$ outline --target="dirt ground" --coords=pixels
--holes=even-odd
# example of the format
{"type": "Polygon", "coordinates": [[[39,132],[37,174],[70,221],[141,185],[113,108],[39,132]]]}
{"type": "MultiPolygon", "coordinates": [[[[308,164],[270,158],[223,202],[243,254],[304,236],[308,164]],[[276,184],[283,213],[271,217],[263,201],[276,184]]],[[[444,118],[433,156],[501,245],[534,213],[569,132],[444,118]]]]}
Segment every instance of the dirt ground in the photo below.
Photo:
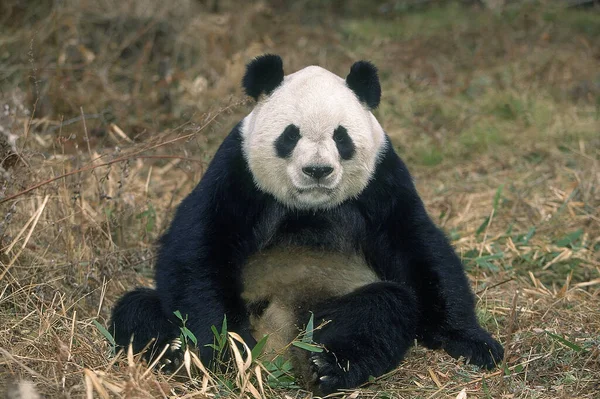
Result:
{"type": "Polygon", "coordinates": [[[7,0],[0,2],[0,334],[0,392],[8,391],[18,381],[29,381],[46,398],[190,398],[194,397],[305,398],[311,395],[295,387],[284,365],[258,361],[233,363],[227,372],[216,374],[203,369],[190,357],[189,371],[177,376],[156,372],[129,353],[115,355],[102,329],[118,296],[136,286],[151,286],[156,241],[168,224],[178,203],[196,185],[220,141],[253,106],[239,88],[245,64],[255,56],[269,51],[282,55],[286,74],[315,63],[345,77],[354,61],[367,58],[379,67],[383,90],[382,103],[375,113],[409,167],[430,214],[447,233],[463,259],[476,294],[479,319],[506,347],[504,365],[487,373],[437,352],[415,347],[396,371],[337,397],[362,398],[599,398],[600,386],[600,10],[591,8],[565,8],[553,1],[496,2],[388,1],[218,1],[99,0],[28,1],[7,0]]]}

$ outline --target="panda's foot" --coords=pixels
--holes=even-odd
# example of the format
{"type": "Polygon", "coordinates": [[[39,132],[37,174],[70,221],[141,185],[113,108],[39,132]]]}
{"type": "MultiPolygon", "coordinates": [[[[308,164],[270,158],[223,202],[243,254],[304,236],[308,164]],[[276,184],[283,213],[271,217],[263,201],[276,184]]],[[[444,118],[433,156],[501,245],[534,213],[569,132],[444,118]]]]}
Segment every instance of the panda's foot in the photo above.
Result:
{"type": "Polygon", "coordinates": [[[157,367],[161,372],[168,374],[173,374],[177,372],[181,367],[183,363],[184,355],[184,351],[182,347],[182,342],[180,338],[175,338],[170,342],[169,346],[165,352],[160,358],[158,362],[157,367]]]}
{"type": "Polygon", "coordinates": [[[340,389],[353,389],[368,381],[370,376],[378,377],[395,368],[402,360],[406,352],[413,342],[415,334],[414,324],[416,309],[413,294],[402,285],[389,282],[379,282],[366,285],[348,294],[322,304],[315,309],[314,316],[315,324],[330,321],[321,328],[314,331],[314,341],[325,348],[322,352],[310,353],[308,356],[311,369],[312,391],[325,396],[340,389]],[[381,326],[376,332],[373,326],[381,326]]]}
{"type": "Polygon", "coordinates": [[[501,344],[491,337],[491,335],[482,329],[477,329],[475,333],[471,332],[455,333],[444,344],[444,350],[451,356],[457,359],[463,356],[465,363],[475,365],[487,369],[492,369],[501,364],[504,356],[504,350],[501,344]]]}
{"type": "Polygon", "coordinates": [[[337,358],[333,352],[324,351],[320,353],[313,353],[309,358],[309,365],[311,372],[311,379],[308,385],[313,392],[318,395],[327,395],[341,389],[355,387],[363,378],[359,368],[351,366],[349,361],[337,358]]]}

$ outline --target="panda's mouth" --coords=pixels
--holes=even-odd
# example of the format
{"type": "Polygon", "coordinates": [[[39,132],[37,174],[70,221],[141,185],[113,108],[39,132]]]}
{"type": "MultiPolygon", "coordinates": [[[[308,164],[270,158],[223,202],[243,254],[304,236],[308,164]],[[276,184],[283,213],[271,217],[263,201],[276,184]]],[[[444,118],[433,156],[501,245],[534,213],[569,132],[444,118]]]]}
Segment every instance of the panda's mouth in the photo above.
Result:
{"type": "Polygon", "coordinates": [[[310,208],[323,206],[331,202],[332,199],[335,198],[335,189],[323,186],[316,186],[304,187],[297,187],[295,193],[293,196],[297,202],[297,205],[304,208],[310,208]]]}
{"type": "Polygon", "coordinates": [[[297,174],[297,168],[294,169],[289,175],[291,184],[288,188],[288,194],[292,197],[295,204],[304,207],[321,207],[330,204],[340,193],[340,187],[339,185],[342,175],[340,170],[335,170],[327,176],[316,178],[309,178],[308,173],[297,174]]]}
{"type": "Polygon", "coordinates": [[[331,194],[334,192],[334,188],[331,188],[323,186],[318,185],[316,186],[307,187],[301,188],[297,187],[297,192],[301,194],[312,193],[318,193],[331,194]]]}

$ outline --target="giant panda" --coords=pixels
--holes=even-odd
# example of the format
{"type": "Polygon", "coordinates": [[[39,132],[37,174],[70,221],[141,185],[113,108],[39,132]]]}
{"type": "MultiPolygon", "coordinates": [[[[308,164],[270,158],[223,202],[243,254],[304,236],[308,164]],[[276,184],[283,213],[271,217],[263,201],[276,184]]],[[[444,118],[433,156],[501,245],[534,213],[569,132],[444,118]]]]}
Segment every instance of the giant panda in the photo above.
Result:
{"type": "Polygon", "coordinates": [[[204,363],[210,363],[213,356],[211,326],[219,326],[226,315],[230,331],[238,332],[251,347],[267,333],[270,349],[285,346],[303,329],[312,314],[315,328],[313,340],[325,349],[320,352],[297,350],[290,352],[300,379],[311,391],[324,395],[346,388],[354,388],[397,367],[415,340],[428,348],[445,350],[449,355],[491,369],[503,359],[503,347],[478,324],[474,309],[475,301],[460,260],[445,236],[428,215],[407,168],[394,150],[389,138],[372,112],[380,103],[381,88],[376,67],[366,60],[354,63],[345,79],[319,66],[310,66],[285,76],[281,57],[267,53],[248,62],[241,86],[256,101],[253,110],[235,126],[222,143],[198,185],[180,204],[170,227],[161,239],[156,268],[156,289],[139,288],[124,295],[114,307],[109,326],[118,345],[139,352],[150,343],[156,353],[179,335],[181,322],[173,315],[175,310],[187,316],[187,326],[198,339],[197,348],[204,363]]]}

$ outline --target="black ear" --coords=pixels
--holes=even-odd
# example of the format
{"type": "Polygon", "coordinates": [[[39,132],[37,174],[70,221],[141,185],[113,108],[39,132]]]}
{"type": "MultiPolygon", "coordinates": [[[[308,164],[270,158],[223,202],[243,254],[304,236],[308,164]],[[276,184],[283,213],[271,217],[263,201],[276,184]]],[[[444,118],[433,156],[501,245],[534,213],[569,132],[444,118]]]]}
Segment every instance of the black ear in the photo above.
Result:
{"type": "Polygon", "coordinates": [[[375,109],[379,104],[381,96],[381,89],[376,67],[371,63],[367,61],[358,61],[352,65],[350,72],[346,79],[347,86],[356,94],[360,101],[365,102],[370,109],[375,109]]]}
{"type": "Polygon", "coordinates": [[[282,60],[278,55],[270,54],[266,54],[256,58],[247,64],[245,74],[242,81],[242,85],[245,90],[246,94],[257,100],[262,93],[269,94],[283,82],[284,74],[282,60]]]}

